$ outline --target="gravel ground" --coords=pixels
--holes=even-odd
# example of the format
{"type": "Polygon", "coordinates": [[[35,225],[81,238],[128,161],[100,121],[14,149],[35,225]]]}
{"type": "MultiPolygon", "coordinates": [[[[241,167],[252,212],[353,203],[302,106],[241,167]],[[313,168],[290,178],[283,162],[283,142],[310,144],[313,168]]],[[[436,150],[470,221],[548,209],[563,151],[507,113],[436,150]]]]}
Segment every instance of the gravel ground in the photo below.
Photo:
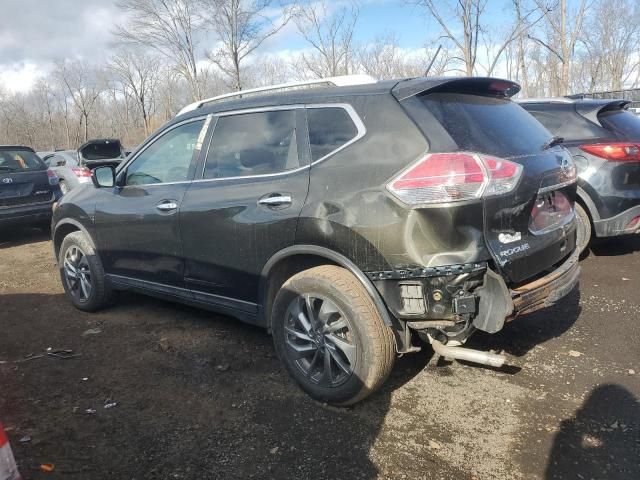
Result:
{"type": "Polygon", "coordinates": [[[25,479],[196,479],[213,478],[386,479],[640,479],[640,236],[599,243],[582,263],[582,288],[551,309],[518,319],[496,335],[476,334],[469,343],[476,348],[506,351],[511,366],[499,370],[448,362],[433,355],[430,349],[400,359],[384,389],[356,407],[339,409],[313,402],[294,385],[276,359],[270,337],[263,331],[225,317],[132,294],[121,294],[115,306],[95,315],[74,310],[63,294],[47,237],[35,229],[0,231],[0,416],[25,479]],[[70,349],[82,355],[68,360],[49,356],[27,359],[29,355],[41,355],[48,347],[70,349]],[[37,471],[42,463],[56,464],[52,474],[37,471]]]}

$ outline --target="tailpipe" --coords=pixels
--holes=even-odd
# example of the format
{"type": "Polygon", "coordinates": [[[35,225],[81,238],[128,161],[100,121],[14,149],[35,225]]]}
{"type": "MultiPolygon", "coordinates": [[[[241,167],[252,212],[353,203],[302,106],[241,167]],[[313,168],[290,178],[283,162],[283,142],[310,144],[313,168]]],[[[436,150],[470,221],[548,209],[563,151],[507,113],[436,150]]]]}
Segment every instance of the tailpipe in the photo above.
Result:
{"type": "Polygon", "coordinates": [[[503,366],[506,360],[505,356],[458,346],[448,346],[428,335],[429,340],[435,352],[442,356],[471,362],[499,368],[503,366]]]}

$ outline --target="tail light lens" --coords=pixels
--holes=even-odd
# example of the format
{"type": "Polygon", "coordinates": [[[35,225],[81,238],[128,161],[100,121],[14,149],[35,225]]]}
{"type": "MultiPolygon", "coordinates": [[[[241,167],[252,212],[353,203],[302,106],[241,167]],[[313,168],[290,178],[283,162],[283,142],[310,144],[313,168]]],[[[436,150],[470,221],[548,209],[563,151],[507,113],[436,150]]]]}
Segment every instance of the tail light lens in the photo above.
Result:
{"type": "Polygon", "coordinates": [[[606,144],[590,144],[579,146],[580,149],[588,153],[607,160],[620,162],[635,161],[640,161],[640,145],[631,143],[608,143],[606,144]]]}
{"type": "Polygon", "coordinates": [[[57,185],[59,182],[59,180],[56,174],[53,170],[49,169],[47,169],[47,174],[48,180],[50,185],[57,185]]]}
{"type": "Polygon", "coordinates": [[[84,167],[72,167],[71,169],[75,175],[75,176],[80,177],[91,177],[91,172],[88,168],[84,167]]]}
{"type": "Polygon", "coordinates": [[[640,216],[636,216],[626,225],[625,230],[632,229],[637,227],[640,226],[640,216]]]}
{"type": "Polygon", "coordinates": [[[392,194],[405,203],[412,205],[457,202],[506,193],[514,189],[519,181],[522,171],[521,165],[499,158],[480,154],[465,152],[456,152],[452,153],[433,153],[427,155],[410,166],[388,183],[387,188],[392,194]]]}

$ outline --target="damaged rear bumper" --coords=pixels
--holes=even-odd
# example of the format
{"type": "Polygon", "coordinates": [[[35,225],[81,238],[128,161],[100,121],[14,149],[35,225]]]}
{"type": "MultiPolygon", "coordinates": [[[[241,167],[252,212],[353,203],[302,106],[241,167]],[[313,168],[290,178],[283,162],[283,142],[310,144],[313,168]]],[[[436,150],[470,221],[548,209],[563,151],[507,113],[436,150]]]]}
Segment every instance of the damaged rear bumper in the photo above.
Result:
{"type": "Polygon", "coordinates": [[[578,263],[579,253],[577,250],[555,270],[541,278],[510,291],[514,307],[514,312],[509,319],[511,319],[518,315],[530,313],[540,309],[548,307],[554,304],[571,292],[579,282],[580,272],[580,268],[578,263]]]}

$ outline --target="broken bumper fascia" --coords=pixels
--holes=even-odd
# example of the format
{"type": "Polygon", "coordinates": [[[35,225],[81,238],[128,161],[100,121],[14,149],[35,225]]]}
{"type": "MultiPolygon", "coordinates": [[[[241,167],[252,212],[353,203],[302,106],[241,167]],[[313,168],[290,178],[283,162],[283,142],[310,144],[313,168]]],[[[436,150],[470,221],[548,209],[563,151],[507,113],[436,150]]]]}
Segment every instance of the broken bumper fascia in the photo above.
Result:
{"type": "Polygon", "coordinates": [[[519,315],[531,313],[537,310],[551,306],[567,295],[578,285],[580,276],[580,267],[578,263],[579,257],[579,251],[577,250],[555,270],[548,274],[532,282],[510,290],[510,292],[514,307],[512,315],[507,319],[510,320],[519,315]]]}

